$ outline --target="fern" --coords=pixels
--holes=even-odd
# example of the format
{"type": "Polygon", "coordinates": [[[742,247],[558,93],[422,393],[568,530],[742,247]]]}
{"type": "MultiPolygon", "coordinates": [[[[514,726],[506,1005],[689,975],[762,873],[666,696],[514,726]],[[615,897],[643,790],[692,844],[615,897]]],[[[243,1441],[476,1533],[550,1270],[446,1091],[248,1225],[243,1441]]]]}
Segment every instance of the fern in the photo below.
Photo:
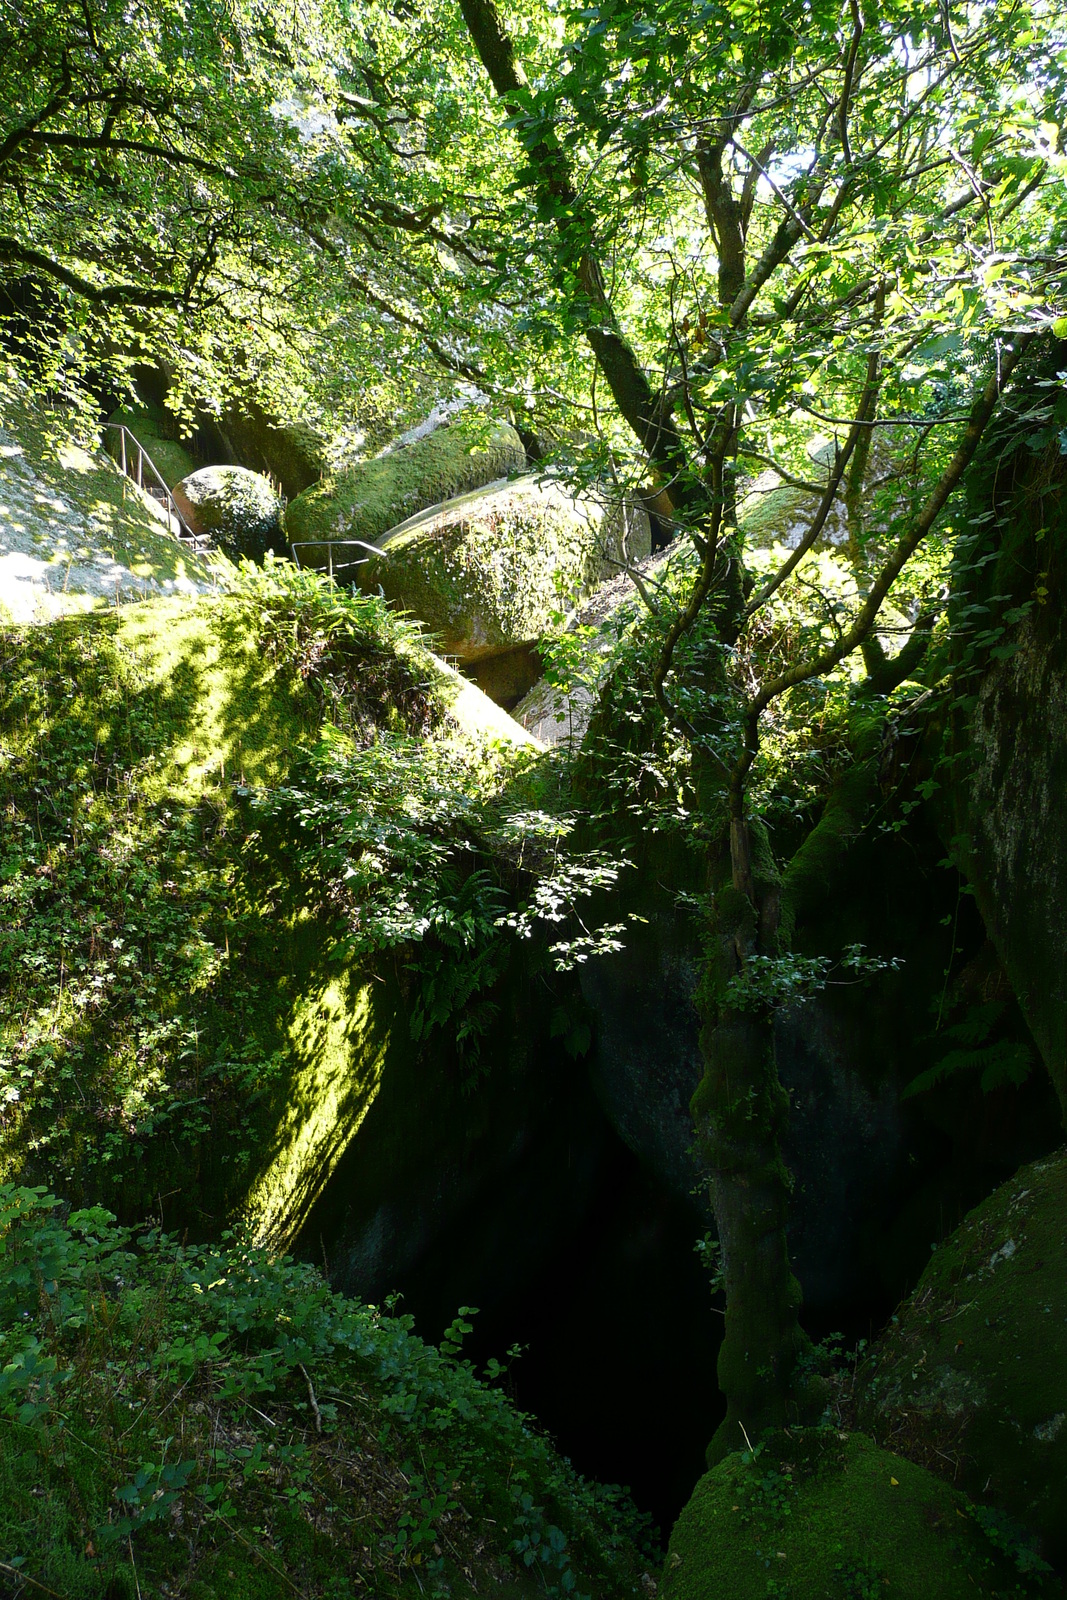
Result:
{"type": "Polygon", "coordinates": [[[963,1019],[936,1036],[946,1042],[952,1042],[961,1047],[951,1050],[933,1066],[913,1079],[902,1092],[902,1100],[927,1092],[949,1079],[964,1073],[980,1072],[980,1087],[984,1094],[1005,1086],[1021,1086],[1034,1068],[1032,1052],[1026,1044],[1003,1039],[989,1042],[990,1036],[1006,1014],[1006,1003],[997,1001],[970,1008],[963,1019]]]}

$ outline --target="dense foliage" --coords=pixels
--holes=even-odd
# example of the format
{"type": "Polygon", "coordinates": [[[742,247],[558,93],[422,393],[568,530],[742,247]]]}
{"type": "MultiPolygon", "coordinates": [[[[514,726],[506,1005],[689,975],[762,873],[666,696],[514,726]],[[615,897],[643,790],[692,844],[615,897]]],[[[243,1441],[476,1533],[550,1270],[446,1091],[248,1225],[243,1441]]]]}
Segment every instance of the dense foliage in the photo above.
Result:
{"type": "Polygon", "coordinates": [[[412,1335],[410,1320],[334,1296],[315,1270],[226,1241],[214,1248],[190,1248],[154,1233],[133,1236],[100,1207],[69,1213],[42,1190],[0,1187],[0,1412],[5,1434],[0,1481],[0,1569],[6,1583],[79,1597],[164,1593],[204,1599],[223,1592],[242,1597],[290,1591],[306,1596],[503,1594],[618,1595],[638,1592],[643,1528],[621,1491],[585,1484],[503,1395],[499,1361],[482,1377],[458,1354],[469,1325],[460,1313],[438,1352],[412,1335]]]}
{"type": "Polygon", "coordinates": [[[242,814],[235,784],[243,776],[280,779],[301,748],[313,745],[324,722],[352,744],[366,744],[388,725],[413,734],[443,715],[425,664],[405,627],[373,599],[334,601],[324,580],[294,576],[288,581],[253,573],[223,602],[175,614],[162,660],[151,622],[139,635],[136,613],[9,633],[0,721],[0,802],[3,818],[1,971],[4,979],[0,1061],[5,1167],[17,1174],[27,1157],[69,1190],[124,1195],[127,1206],[148,1207],[167,1180],[162,1165],[143,1162],[148,1141],[164,1137],[182,1172],[200,1169],[205,1190],[238,1182],[253,1142],[251,1126],[280,1069],[286,1043],[262,1010],[261,986],[278,961],[270,917],[283,921],[300,892],[242,814]],[[220,1141],[230,1144],[227,1179],[218,1168],[220,1141]],[[211,752],[212,724],[223,755],[211,752]]]}
{"type": "MultiPolygon", "coordinates": [[[[814,1421],[826,1395],[811,1371],[787,1239],[792,1187],[783,1154],[789,1100],[777,1071],[775,1014],[838,971],[872,967],[859,946],[806,954],[802,926],[833,895],[839,863],[872,818],[891,830],[954,781],[952,742],[931,737],[920,773],[899,745],[936,720],[1050,592],[1038,557],[991,594],[980,572],[988,505],[958,495],[968,476],[1001,495],[991,450],[1006,415],[1031,430],[1031,455],[1060,459],[1067,294],[1067,35],[1062,8],[1033,0],[960,8],[798,0],[566,1],[429,0],[422,8],[316,0],[295,9],[200,0],[50,0],[32,9],[10,0],[0,10],[0,316],[7,360],[0,396],[22,384],[90,413],[150,379],[183,426],[244,403],[330,431],[335,461],[367,450],[367,421],[483,399],[510,413],[531,456],[609,500],[644,499],[667,557],[634,574],[639,601],[613,617],[611,643],[571,630],[555,648],[553,675],[587,671],[600,701],[576,776],[586,837],[554,768],[440,738],[447,706],[405,624],[280,565],[242,583],[183,656],[155,673],[125,619],[12,639],[3,767],[6,1016],[0,1065],[8,1146],[69,1180],[119,1167],[129,1197],[145,1137],[165,1128],[182,1169],[220,1132],[238,1141],[226,1182],[238,1184],[282,1048],[255,1014],[266,932],[315,920],[335,961],[402,956],[409,1032],[420,1043],[449,1023],[474,1085],[511,934],[559,924],[549,952],[564,967],[614,947],[620,925],[586,926],[575,908],[617,876],[619,832],[679,830],[700,867],[684,898],[705,932],[698,1003],[705,1074],[692,1105],[718,1226],[727,1318],[718,1374],[729,1405],[714,1456],[767,1429],[814,1421]],[[225,752],[218,775],[202,769],[189,690],[225,752]],[[1035,382],[1058,398],[1034,408],[1035,382]]],[[[951,1014],[952,927],[933,1061],[921,1057],[914,1094],[972,1072],[989,1088],[1024,1080],[1033,1057],[995,1006],[951,1014]]],[[[438,1540],[460,1467],[422,1465],[392,1555],[438,1540]]],[[[181,1502],[187,1481],[150,1443],[120,1497],[152,1523],[181,1502]]],[[[153,1242],[144,1255],[189,1278],[246,1271],[153,1242]]],[[[535,1498],[518,1501],[512,1543],[535,1563],[546,1546],[535,1498]]],[[[53,1382],[27,1345],[8,1369],[31,1409],[53,1382]]],[[[208,1319],[183,1370],[193,1386],[232,1330],[208,1319]]],[[[348,1352],[363,1356],[368,1313],[340,1313],[348,1352]]],[[[308,1350],[299,1346],[311,1415],[321,1422],[308,1350]]],[[[561,1592],[579,1582],[548,1533],[561,1592]]],[[[11,1199],[59,1231],[48,1201],[11,1199]]],[[[114,1526],[141,1534],[97,1509],[86,1536],[114,1526]]],[[[255,1297],[276,1271],[255,1263],[255,1297]]]]}

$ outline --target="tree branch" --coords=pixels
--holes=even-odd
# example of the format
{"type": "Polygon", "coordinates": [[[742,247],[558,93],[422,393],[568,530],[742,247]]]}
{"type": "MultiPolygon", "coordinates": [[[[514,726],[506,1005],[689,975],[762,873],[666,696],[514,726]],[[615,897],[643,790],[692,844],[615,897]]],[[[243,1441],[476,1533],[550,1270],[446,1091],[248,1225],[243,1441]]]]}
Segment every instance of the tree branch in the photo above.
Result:
{"type": "Polygon", "coordinates": [[[12,261],[34,268],[74,291],[92,303],[106,305],[124,305],[148,308],[157,308],[179,306],[186,303],[188,297],[184,292],[142,288],[134,284],[114,284],[100,288],[49,257],[6,236],[0,236],[0,261],[12,261]]]}
{"type": "Polygon", "coordinates": [[[1037,334],[1026,334],[1017,338],[1011,350],[1002,356],[970,412],[966,428],[955,453],[922,508],[879,573],[850,628],[834,644],[806,660],[795,663],[765,685],[752,700],[745,715],[745,749],[731,779],[731,793],[740,796],[758,747],[758,723],[763,711],[781,694],[801,683],[829,672],[861,645],[871,629],[892,586],[933,525],[972,458],[1015,366],[1037,334]]]}
{"type": "MultiPolygon", "coordinates": [[[[583,331],[621,413],[641,443],[676,505],[703,504],[699,487],[689,481],[687,454],[672,416],[657,397],[633,349],[621,331],[609,299],[599,263],[592,252],[593,229],[590,216],[575,187],[565,155],[553,136],[539,125],[525,128],[520,120],[515,128],[534,172],[537,192],[555,223],[581,294],[574,301],[582,315],[583,331]]],[[[462,13],[475,48],[499,97],[519,112],[525,110],[529,97],[528,82],[515,54],[513,42],[504,29],[495,0],[460,0],[462,13]]]]}

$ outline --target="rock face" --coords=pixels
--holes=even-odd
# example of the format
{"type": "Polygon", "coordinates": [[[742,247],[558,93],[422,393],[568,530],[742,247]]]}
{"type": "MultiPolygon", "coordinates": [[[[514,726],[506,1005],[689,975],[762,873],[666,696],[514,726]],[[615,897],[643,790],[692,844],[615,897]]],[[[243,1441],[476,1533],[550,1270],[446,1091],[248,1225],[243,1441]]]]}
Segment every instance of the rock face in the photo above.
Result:
{"type": "MultiPolygon", "coordinates": [[[[576,627],[600,629],[594,637],[586,636],[571,659],[565,684],[544,678],[535,683],[514,710],[514,717],[547,745],[563,744],[575,751],[580,745],[592,718],[603,673],[608,666],[613,645],[644,609],[630,575],[620,572],[602,583],[572,616],[576,627]]],[[[678,556],[640,555],[645,548],[643,526],[638,523],[628,561],[654,583],[660,581],[669,562],[678,556]]]]}
{"type": "Polygon", "coordinates": [[[59,615],[137,601],[153,595],[208,592],[216,582],[209,561],[175,539],[160,505],[120,473],[105,453],[86,449],[72,435],[63,436],[54,417],[50,419],[28,404],[9,407],[0,436],[0,622],[39,622],[59,615]]]}
{"type": "MultiPolygon", "coordinates": [[[[982,914],[1054,1083],[1067,1120],[1067,805],[1067,624],[1062,577],[1046,604],[1036,608],[1017,630],[1014,652],[994,665],[982,684],[972,722],[973,769],[968,796],[970,843],[967,863],[982,914]]],[[[1061,574],[1065,557],[1059,552],[1061,574]]]]}
{"type": "MultiPolygon", "coordinates": [[[[353,539],[375,543],[392,528],[423,509],[523,470],[526,456],[518,436],[510,425],[463,418],[424,437],[321,481],[292,501],[286,514],[290,540],[295,541],[302,564],[326,568],[330,553],[322,541],[353,539]]],[[[334,565],[365,557],[366,550],[334,550],[334,565]]]]}
{"type": "Polygon", "coordinates": [[[998,1550],[975,1521],[961,1495],[926,1470],[874,1446],[869,1439],[828,1429],[769,1436],[759,1455],[731,1455],[701,1479],[673,1530],[659,1593],[666,1600],[763,1600],[770,1595],[788,1595],[794,1600],[885,1594],[940,1600],[1022,1593],[1013,1561],[998,1550]]]}
{"type": "Polygon", "coordinates": [[[395,530],[385,542],[384,553],[361,571],[361,582],[372,589],[380,585],[388,599],[417,615],[448,651],[466,664],[533,643],[548,626],[552,613],[618,570],[618,563],[648,553],[648,517],[574,498],[556,483],[529,477],[508,485],[453,500],[395,530]]]}
{"type": "Polygon", "coordinates": [[[1028,398],[1034,415],[1011,406],[972,471],[968,487],[968,522],[974,531],[956,561],[954,631],[960,639],[959,684],[949,752],[955,765],[942,832],[967,875],[981,914],[1054,1084],[1067,1122],[1067,741],[1067,459],[1061,453],[1059,422],[1042,429],[1035,421],[1061,388],[1067,342],[1045,349],[1028,398]]]}
{"type": "MultiPolygon", "coordinates": [[[[849,1033],[830,1008],[816,1001],[782,1011],[775,1030],[779,1074],[792,1102],[784,1155],[795,1180],[790,1219],[790,1253],[809,1309],[833,1305],[857,1290],[857,1255],[878,1194],[893,1187],[905,1133],[895,1082],[872,1083],[858,1065],[849,1033]]],[[[581,969],[582,994],[598,1018],[597,1043],[591,1068],[599,1097],[616,1131],[668,1189],[680,1198],[692,1195],[709,1222],[707,1178],[694,1145],[693,1117],[688,1106],[705,1070],[699,1043],[700,1022],[692,998],[700,975],[698,940],[680,919],[651,904],[642,912],[648,920],[629,937],[626,948],[608,961],[592,961],[581,969]]]]}
{"type": "Polygon", "coordinates": [[[860,1376],[858,1412],[861,1423],[887,1444],[944,1475],[954,1476],[975,1498],[1007,1511],[1040,1538],[1047,1560],[1067,1561],[1067,1197],[1067,1151],[1026,1167],[974,1211],[935,1252],[915,1292],[877,1344],[860,1376]]]}
{"type": "Polygon", "coordinates": [[[174,486],[174,499],[194,534],[210,536],[218,547],[233,559],[245,557],[259,562],[270,548],[283,555],[285,549],[283,504],[267,480],[259,474],[242,467],[215,466],[200,469],[174,486]]]}
{"type": "Polygon", "coordinates": [[[276,480],[287,500],[293,500],[316,483],[326,467],[325,442],[312,426],[299,422],[282,423],[271,417],[255,399],[247,396],[239,406],[234,405],[225,412],[218,426],[233,461],[276,480]]]}

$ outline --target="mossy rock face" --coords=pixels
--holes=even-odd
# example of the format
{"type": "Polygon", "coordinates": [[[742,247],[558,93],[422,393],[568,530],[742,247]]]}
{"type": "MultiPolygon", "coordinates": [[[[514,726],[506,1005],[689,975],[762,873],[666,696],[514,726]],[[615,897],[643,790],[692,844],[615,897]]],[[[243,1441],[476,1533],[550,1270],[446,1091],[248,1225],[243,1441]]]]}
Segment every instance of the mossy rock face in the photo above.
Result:
{"type": "MultiPolygon", "coordinates": [[[[123,443],[119,425],[123,426],[139,443],[170,489],[198,469],[198,463],[189,449],[177,439],[177,423],[159,408],[142,407],[135,409],[121,409],[112,414],[104,434],[105,447],[115,461],[121,463],[123,456],[123,443]]],[[[144,474],[145,487],[152,487],[151,476],[146,470],[144,474]]],[[[131,447],[126,441],[126,460],[130,463],[131,447]]]]}
{"type": "Polygon", "coordinates": [[[242,467],[216,466],[199,469],[174,487],[174,499],[195,534],[208,535],[225,554],[235,559],[242,557],[260,561],[270,548],[282,554],[285,542],[283,504],[265,477],[242,467]]]}
{"type": "Polygon", "coordinates": [[[1025,1595],[1015,1563],[991,1542],[962,1496],[926,1470],[876,1447],[865,1436],[813,1430],[771,1436],[757,1453],[732,1454],[701,1479],[673,1531],[659,1593],[662,1600],[763,1600],[770,1596],[788,1596],[790,1600],[859,1600],[882,1594],[925,1600],[969,1600],[982,1597],[1025,1595]]]}
{"type": "MultiPolygon", "coordinates": [[[[466,419],[438,429],[427,437],[325,479],[292,501],[286,514],[290,540],[312,543],[298,550],[302,564],[325,568],[330,557],[326,547],[315,548],[316,541],[355,539],[376,543],[382,535],[416,513],[445,500],[524,470],[526,454],[514,429],[505,424],[466,419]]],[[[364,555],[365,551],[334,551],[334,563],[364,555]]]]}
{"type": "Polygon", "coordinates": [[[555,612],[618,571],[618,562],[648,553],[648,518],[624,513],[589,499],[575,499],[557,484],[530,477],[489,492],[462,497],[403,528],[388,540],[384,554],[361,569],[361,581],[369,588],[381,587],[387,598],[418,616],[450,653],[468,661],[537,640],[555,612]]]}
{"type": "MultiPolygon", "coordinates": [[[[47,1183],[72,1203],[99,1199],[128,1216],[142,1216],[164,1194],[168,1226],[206,1228],[239,1210],[261,1240],[286,1245],[314,1208],[350,1145],[355,1175],[343,1193],[347,1245],[368,1273],[390,1269],[376,1213],[386,1203],[401,1220],[400,1245],[425,1247],[467,1194],[440,1176],[457,1170],[472,1184],[493,1158],[501,1117],[545,1114],[544,1062],[539,1057],[522,1104],[507,1070],[492,1091],[502,1115],[486,1127],[486,1093],[476,1118],[455,1072],[415,1069],[409,1015],[387,961],[341,964],[330,956],[339,930],[294,857],[294,823],[268,823],[249,796],[279,787],[322,736],[324,681],[355,739],[426,731],[457,746],[529,737],[467,681],[429,655],[375,597],[337,598],[330,585],[286,568],[246,574],[227,592],[196,603],[167,599],[3,634],[8,667],[0,690],[0,929],[0,1182],[47,1183]],[[338,604],[347,606],[349,623],[321,656],[323,610],[336,630],[338,604]],[[298,637],[314,640],[315,673],[305,672],[298,637]],[[55,799],[41,828],[36,797],[44,786],[55,799]]],[[[532,1030],[519,1018],[513,1034],[525,1042],[532,1030]]]]}
{"type": "Polygon", "coordinates": [[[271,417],[253,398],[246,398],[241,404],[228,410],[221,419],[220,428],[235,463],[270,476],[278,482],[284,495],[292,501],[319,480],[326,466],[325,440],[310,424],[299,421],[281,422],[271,417]]]}
{"type": "Polygon", "coordinates": [[[1062,488],[1056,533],[1048,538],[1042,578],[1048,590],[1047,601],[1027,615],[1009,642],[1004,658],[992,664],[980,689],[970,729],[973,769],[968,786],[964,822],[969,834],[964,860],[983,916],[1058,1093],[1067,1121],[1067,810],[1062,802],[1067,782],[1067,530],[1062,488]]]}
{"type": "Polygon", "coordinates": [[[859,1418],[875,1435],[940,1472],[953,1473],[973,1497],[1004,1510],[1039,1535],[1047,1559],[1067,1564],[1067,1229],[1067,1155],[1066,1151],[1027,1167],[970,1214],[959,1229],[936,1250],[916,1290],[877,1345],[860,1377],[859,1418]]]}

